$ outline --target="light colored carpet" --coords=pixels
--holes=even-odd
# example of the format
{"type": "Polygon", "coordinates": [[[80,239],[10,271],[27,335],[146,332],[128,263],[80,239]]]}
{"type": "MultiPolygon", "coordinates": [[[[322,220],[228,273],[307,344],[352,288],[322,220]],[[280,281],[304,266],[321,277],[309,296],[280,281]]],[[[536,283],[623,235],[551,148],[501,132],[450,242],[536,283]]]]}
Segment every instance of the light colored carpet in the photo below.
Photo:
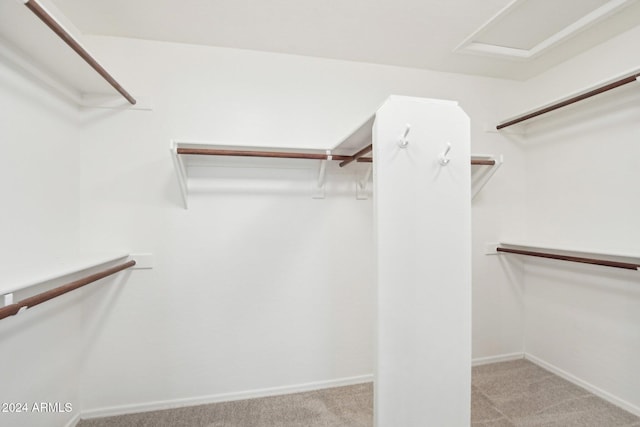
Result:
{"type": "Polygon", "coordinates": [[[81,421],[77,427],[371,427],[373,423],[373,396],[372,383],[302,393],[189,407],[81,421]]]}
{"type": "Polygon", "coordinates": [[[474,367],[472,379],[472,427],[573,427],[640,427],[640,418],[609,403],[585,390],[528,361],[523,359],[512,361],[474,367]]]}
{"type": "MultiPolygon", "coordinates": [[[[640,418],[633,415],[605,401],[534,364],[526,359],[473,367],[471,422],[473,427],[640,427],[640,418]]],[[[371,383],[310,392],[248,400],[220,403],[81,421],[77,427],[371,427],[373,423],[373,388],[371,383]]]]}

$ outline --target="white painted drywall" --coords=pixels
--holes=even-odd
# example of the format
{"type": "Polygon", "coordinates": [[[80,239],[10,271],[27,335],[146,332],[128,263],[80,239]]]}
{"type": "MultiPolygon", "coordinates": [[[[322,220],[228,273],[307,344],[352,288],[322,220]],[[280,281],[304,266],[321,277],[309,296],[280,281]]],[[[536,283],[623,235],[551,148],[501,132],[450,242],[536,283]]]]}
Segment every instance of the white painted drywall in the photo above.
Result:
{"type": "MultiPolygon", "coordinates": [[[[47,272],[40,269],[41,264],[77,248],[79,215],[78,115],[76,111],[24,77],[22,73],[0,59],[0,133],[2,152],[0,160],[0,273],[3,279],[28,269],[36,276],[47,272]]],[[[80,378],[79,364],[82,316],[81,307],[78,303],[81,294],[63,297],[20,314],[0,321],[0,364],[3,368],[0,383],[0,402],[27,404],[27,412],[15,413],[0,411],[0,425],[22,427],[64,425],[80,412],[80,402],[78,394],[80,378]],[[34,405],[42,403],[71,403],[73,412],[66,413],[34,412],[34,405]]],[[[15,294],[16,301],[25,296],[23,291],[15,294]]]]}
{"type": "MultiPolygon", "coordinates": [[[[526,152],[527,184],[526,235],[529,240],[554,246],[640,254],[640,188],[640,83],[633,83],[570,108],[537,119],[528,129],[528,135],[521,143],[526,152]]],[[[527,260],[525,274],[525,348],[526,352],[607,394],[619,404],[640,414],[640,327],[640,273],[558,262],[527,260]]],[[[636,28],[569,61],[527,83],[526,98],[532,102],[547,102],[640,67],[639,59],[629,54],[628,47],[640,43],[640,28],[636,28]]]]}
{"type": "MultiPolygon", "coordinates": [[[[490,79],[381,66],[237,50],[91,36],[91,47],[132,92],[152,97],[154,111],[86,111],[82,160],[82,238],[86,249],[94,249],[96,243],[110,247],[132,247],[155,254],[156,268],[132,279],[108,309],[106,320],[92,337],[83,391],[84,407],[93,415],[228,398],[251,391],[353,378],[373,373],[373,282],[372,203],[332,189],[324,200],[313,200],[297,187],[287,190],[292,175],[273,178],[273,186],[254,188],[261,171],[229,171],[237,177],[197,178],[188,211],[183,209],[168,146],[172,138],[242,145],[331,148],[374,111],[391,93],[459,100],[471,118],[473,148],[485,153],[505,153],[507,163],[473,203],[481,211],[473,231],[493,242],[501,232],[520,233],[519,224],[512,215],[523,208],[521,150],[483,128],[509,110],[512,94],[521,84],[490,79]]],[[[485,356],[521,351],[521,318],[518,286],[502,270],[498,260],[483,256],[484,244],[474,245],[479,292],[475,294],[474,319],[479,318],[473,354],[485,356]]],[[[330,170],[327,176],[337,186],[341,181],[330,170]]]]}
{"type": "Polygon", "coordinates": [[[393,96],[383,105],[376,116],[373,134],[374,145],[375,261],[377,296],[377,321],[374,408],[376,426],[462,426],[470,424],[471,362],[471,236],[469,119],[456,102],[393,96]],[[407,123],[411,125],[408,147],[399,148],[398,141],[407,123]],[[443,167],[437,160],[448,144],[452,147],[448,154],[449,163],[443,167]]]}

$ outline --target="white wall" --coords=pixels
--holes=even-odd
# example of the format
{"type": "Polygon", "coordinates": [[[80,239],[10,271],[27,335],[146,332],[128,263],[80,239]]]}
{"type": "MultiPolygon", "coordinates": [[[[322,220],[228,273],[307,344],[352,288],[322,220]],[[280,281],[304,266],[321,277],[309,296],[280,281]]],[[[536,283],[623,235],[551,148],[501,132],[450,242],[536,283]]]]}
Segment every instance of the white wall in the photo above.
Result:
{"type": "MultiPolygon", "coordinates": [[[[76,111],[24,77],[22,73],[0,60],[0,132],[2,151],[0,158],[0,192],[2,199],[0,210],[0,281],[5,289],[17,285],[8,280],[26,269],[35,276],[47,272],[40,269],[42,263],[77,249],[78,240],[79,204],[78,128],[76,111]]],[[[0,383],[0,402],[27,403],[28,412],[16,414],[0,412],[0,424],[8,426],[40,426],[63,425],[80,411],[79,393],[80,371],[76,368],[80,362],[82,312],[78,303],[81,294],[63,297],[29,310],[25,314],[0,320],[0,363],[4,368],[0,383]],[[73,412],[60,414],[31,412],[34,404],[39,402],[72,403],[73,412]]],[[[16,300],[21,299],[26,293],[15,293],[16,300]]]]}
{"type": "MultiPolygon", "coordinates": [[[[168,149],[170,139],[193,139],[219,143],[314,148],[330,148],[368,116],[390,93],[459,100],[472,121],[472,151],[505,154],[508,162],[473,204],[480,212],[473,228],[479,239],[493,241],[507,228],[512,235],[521,232],[512,214],[522,209],[523,160],[519,148],[482,129],[509,111],[511,92],[521,84],[489,79],[382,66],[226,49],[92,36],[92,48],[132,92],[153,97],[154,111],[88,111],[83,113],[82,178],[82,237],[86,249],[96,244],[153,252],[157,268],[130,280],[107,313],[109,319],[93,337],[83,391],[84,407],[94,414],[149,408],[166,402],[213,400],[252,390],[337,380],[371,374],[373,359],[373,275],[371,201],[357,201],[353,195],[330,190],[325,200],[313,200],[303,192],[252,190],[253,181],[246,184],[243,191],[227,191],[213,179],[198,179],[198,192],[190,197],[190,210],[183,210],[168,149]],[[126,380],[127,386],[114,382],[114,377],[126,380]]],[[[474,355],[484,356],[521,351],[521,316],[517,285],[501,270],[498,261],[483,256],[484,244],[475,245],[474,312],[475,332],[474,355]]]]}
{"type": "MultiPolygon", "coordinates": [[[[527,185],[526,234],[528,240],[553,246],[640,254],[640,228],[637,223],[640,216],[640,143],[640,93],[637,82],[591,99],[573,107],[537,119],[528,129],[522,145],[526,150],[527,185]]],[[[527,353],[606,393],[631,410],[640,413],[640,363],[637,355],[640,350],[640,274],[635,272],[557,262],[529,260],[525,272],[525,298],[526,310],[525,349],[527,353]]],[[[637,57],[629,54],[629,46],[637,45],[640,40],[640,28],[636,28],[571,60],[528,82],[526,97],[530,104],[547,102],[640,67],[637,57]]]]}

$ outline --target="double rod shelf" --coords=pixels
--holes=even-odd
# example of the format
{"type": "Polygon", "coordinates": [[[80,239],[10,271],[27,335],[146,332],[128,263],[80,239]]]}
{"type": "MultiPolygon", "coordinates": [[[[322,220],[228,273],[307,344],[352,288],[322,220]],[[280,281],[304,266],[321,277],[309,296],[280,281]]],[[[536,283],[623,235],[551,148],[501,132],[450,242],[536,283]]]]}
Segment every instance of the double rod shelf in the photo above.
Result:
{"type": "Polygon", "coordinates": [[[15,315],[24,310],[35,306],[87,285],[101,279],[117,273],[136,265],[136,260],[129,261],[101,271],[52,289],[22,300],[16,303],[10,304],[4,307],[0,308],[0,319],[15,315]]]}
{"type": "MultiPolygon", "coordinates": [[[[317,153],[284,152],[268,151],[242,150],[213,149],[205,148],[176,148],[177,155],[199,155],[222,156],[253,157],[276,158],[303,159],[340,161],[340,167],[345,166],[354,161],[364,163],[369,163],[374,160],[370,157],[361,157],[371,151],[372,146],[370,145],[352,155],[333,155],[317,153]]],[[[471,165],[495,165],[495,160],[491,159],[471,159],[471,165]]]]}

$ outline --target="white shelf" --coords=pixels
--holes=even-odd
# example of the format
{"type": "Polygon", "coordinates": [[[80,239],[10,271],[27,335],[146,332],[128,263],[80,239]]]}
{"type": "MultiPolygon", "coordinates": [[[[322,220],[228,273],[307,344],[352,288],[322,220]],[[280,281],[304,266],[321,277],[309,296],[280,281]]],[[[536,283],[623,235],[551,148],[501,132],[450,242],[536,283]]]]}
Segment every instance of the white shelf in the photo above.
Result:
{"type": "MultiPolygon", "coordinates": [[[[190,170],[197,167],[204,166],[242,167],[253,168],[308,169],[318,167],[317,184],[312,188],[314,198],[324,198],[324,180],[327,164],[326,157],[329,153],[333,156],[352,156],[372,143],[372,133],[377,113],[368,117],[351,132],[330,150],[309,150],[287,147],[254,147],[221,145],[198,141],[172,141],[170,148],[184,206],[187,209],[190,189],[189,182],[190,170]],[[185,149],[284,152],[290,152],[320,155],[321,159],[301,159],[263,158],[258,159],[250,157],[203,156],[192,154],[179,154],[179,149],[185,149]]],[[[472,167],[472,200],[479,192],[486,185],[503,163],[502,156],[480,154],[473,154],[471,160],[492,160],[494,165],[478,165],[472,167]]],[[[356,199],[368,199],[370,191],[368,184],[371,180],[372,163],[353,162],[341,170],[347,171],[355,171],[356,177],[356,199]]],[[[403,129],[398,129],[398,144],[406,137],[410,142],[411,138],[410,128],[412,124],[407,123],[403,129]]],[[[420,98],[412,98],[419,102],[440,103],[444,105],[457,105],[455,101],[439,100],[431,100],[425,101],[420,98]]],[[[370,157],[369,153],[362,157],[370,157]]],[[[332,173],[337,172],[336,167],[332,173]]]]}
{"type": "MultiPolygon", "coordinates": [[[[24,5],[22,1],[7,0],[0,2],[0,59],[7,62],[67,100],[81,106],[104,108],[117,108],[150,109],[149,101],[145,99],[133,106],[125,99],[42,21],[24,5]]],[[[39,4],[86,50],[81,32],[48,0],[37,0],[39,4]]]]}
{"type": "Polygon", "coordinates": [[[566,107],[573,104],[628,84],[637,84],[640,80],[640,70],[635,69],[613,78],[601,81],[583,90],[545,104],[541,106],[513,116],[500,122],[496,127],[497,130],[504,131],[511,126],[517,126],[526,123],[530,120],[536,119],[541,116],[566,107]]]}
{"type": "Polygon", "coordinates": [[[500,253],[496,251],[498,247],[527,251],[548,253],[554,255],[595,259],[640,265],[640,253],[620,252],[615,250],[601,249],[586,249],[571,247],[559,246],[536,242],[508,241],[502,241],[498,243],[488,243],[486,247],[486,255],[496,255],[500,253]]]}
{"type": "Polygon", "coordinates": [[[630,261],[634,261],[640,263],[640,253],[620,252],[615,250],[603,249],[599,248],[595,249],[584,249],[572,247],[560,246],[560,247],[539,242],[525,242],[513,240],[502,241],[498,244],[505,246],[521,248],[525,249],[547,251],[553,251],[577,254],[582,255],[589,255],[597,257],[609,257],[621,259],[623,258],[630,261]]]}
{"type": "MultiPolygon", "coordinates": [[[[314,198],[324,198],[326,176],[341,177],[340,191],[354,194],[357,199],[367,199],[370,192],[369,188],[371,163],[354,163],[344,168],[338,167],[338,161],[327,161],[327,151],[333,156],[340,155],[331,150],[313,150],[285,147],[232,146],[190,141],[172,141],[170,149],[184,207],[188,209],[189,193],[204,189],[198,186],[209,179],[224,180],[228,183],[235,181],[239,186],[232,183],[231,187],[239,191],[250,189],[260,191],[293,192],[308,194],[314,198]],[[246,152],[258,151],[263,152],[309,154],[319,157],[314,159],[257,157],[244,156],[179,154],[178,149],[227,150],[246,152]]],[[[349,156],[353,154],[351,149],[339,150],[341,156],[349,156]]]]}
{"type": "Polygon", "coordinates": [[[375,119],[375,114],[366,119],[362,124],[357,127],[338,143],[331,151],[335,154],[351,155],[368,145],[372,143],[372,130],[375,119]]]}
{"type": "Polygon", "coordinates": [[[74,256],[55,257],[44,260],[31,260],[21,265],[14,265],[10,268],[4,268],[0,273],[0,295],[8,294],[50,281],[57,279],[89,269],[101,266],[108,263],[123,260],[130,256],[126,253],[116,253],[114,254],[98,254],[74,256]]]}

